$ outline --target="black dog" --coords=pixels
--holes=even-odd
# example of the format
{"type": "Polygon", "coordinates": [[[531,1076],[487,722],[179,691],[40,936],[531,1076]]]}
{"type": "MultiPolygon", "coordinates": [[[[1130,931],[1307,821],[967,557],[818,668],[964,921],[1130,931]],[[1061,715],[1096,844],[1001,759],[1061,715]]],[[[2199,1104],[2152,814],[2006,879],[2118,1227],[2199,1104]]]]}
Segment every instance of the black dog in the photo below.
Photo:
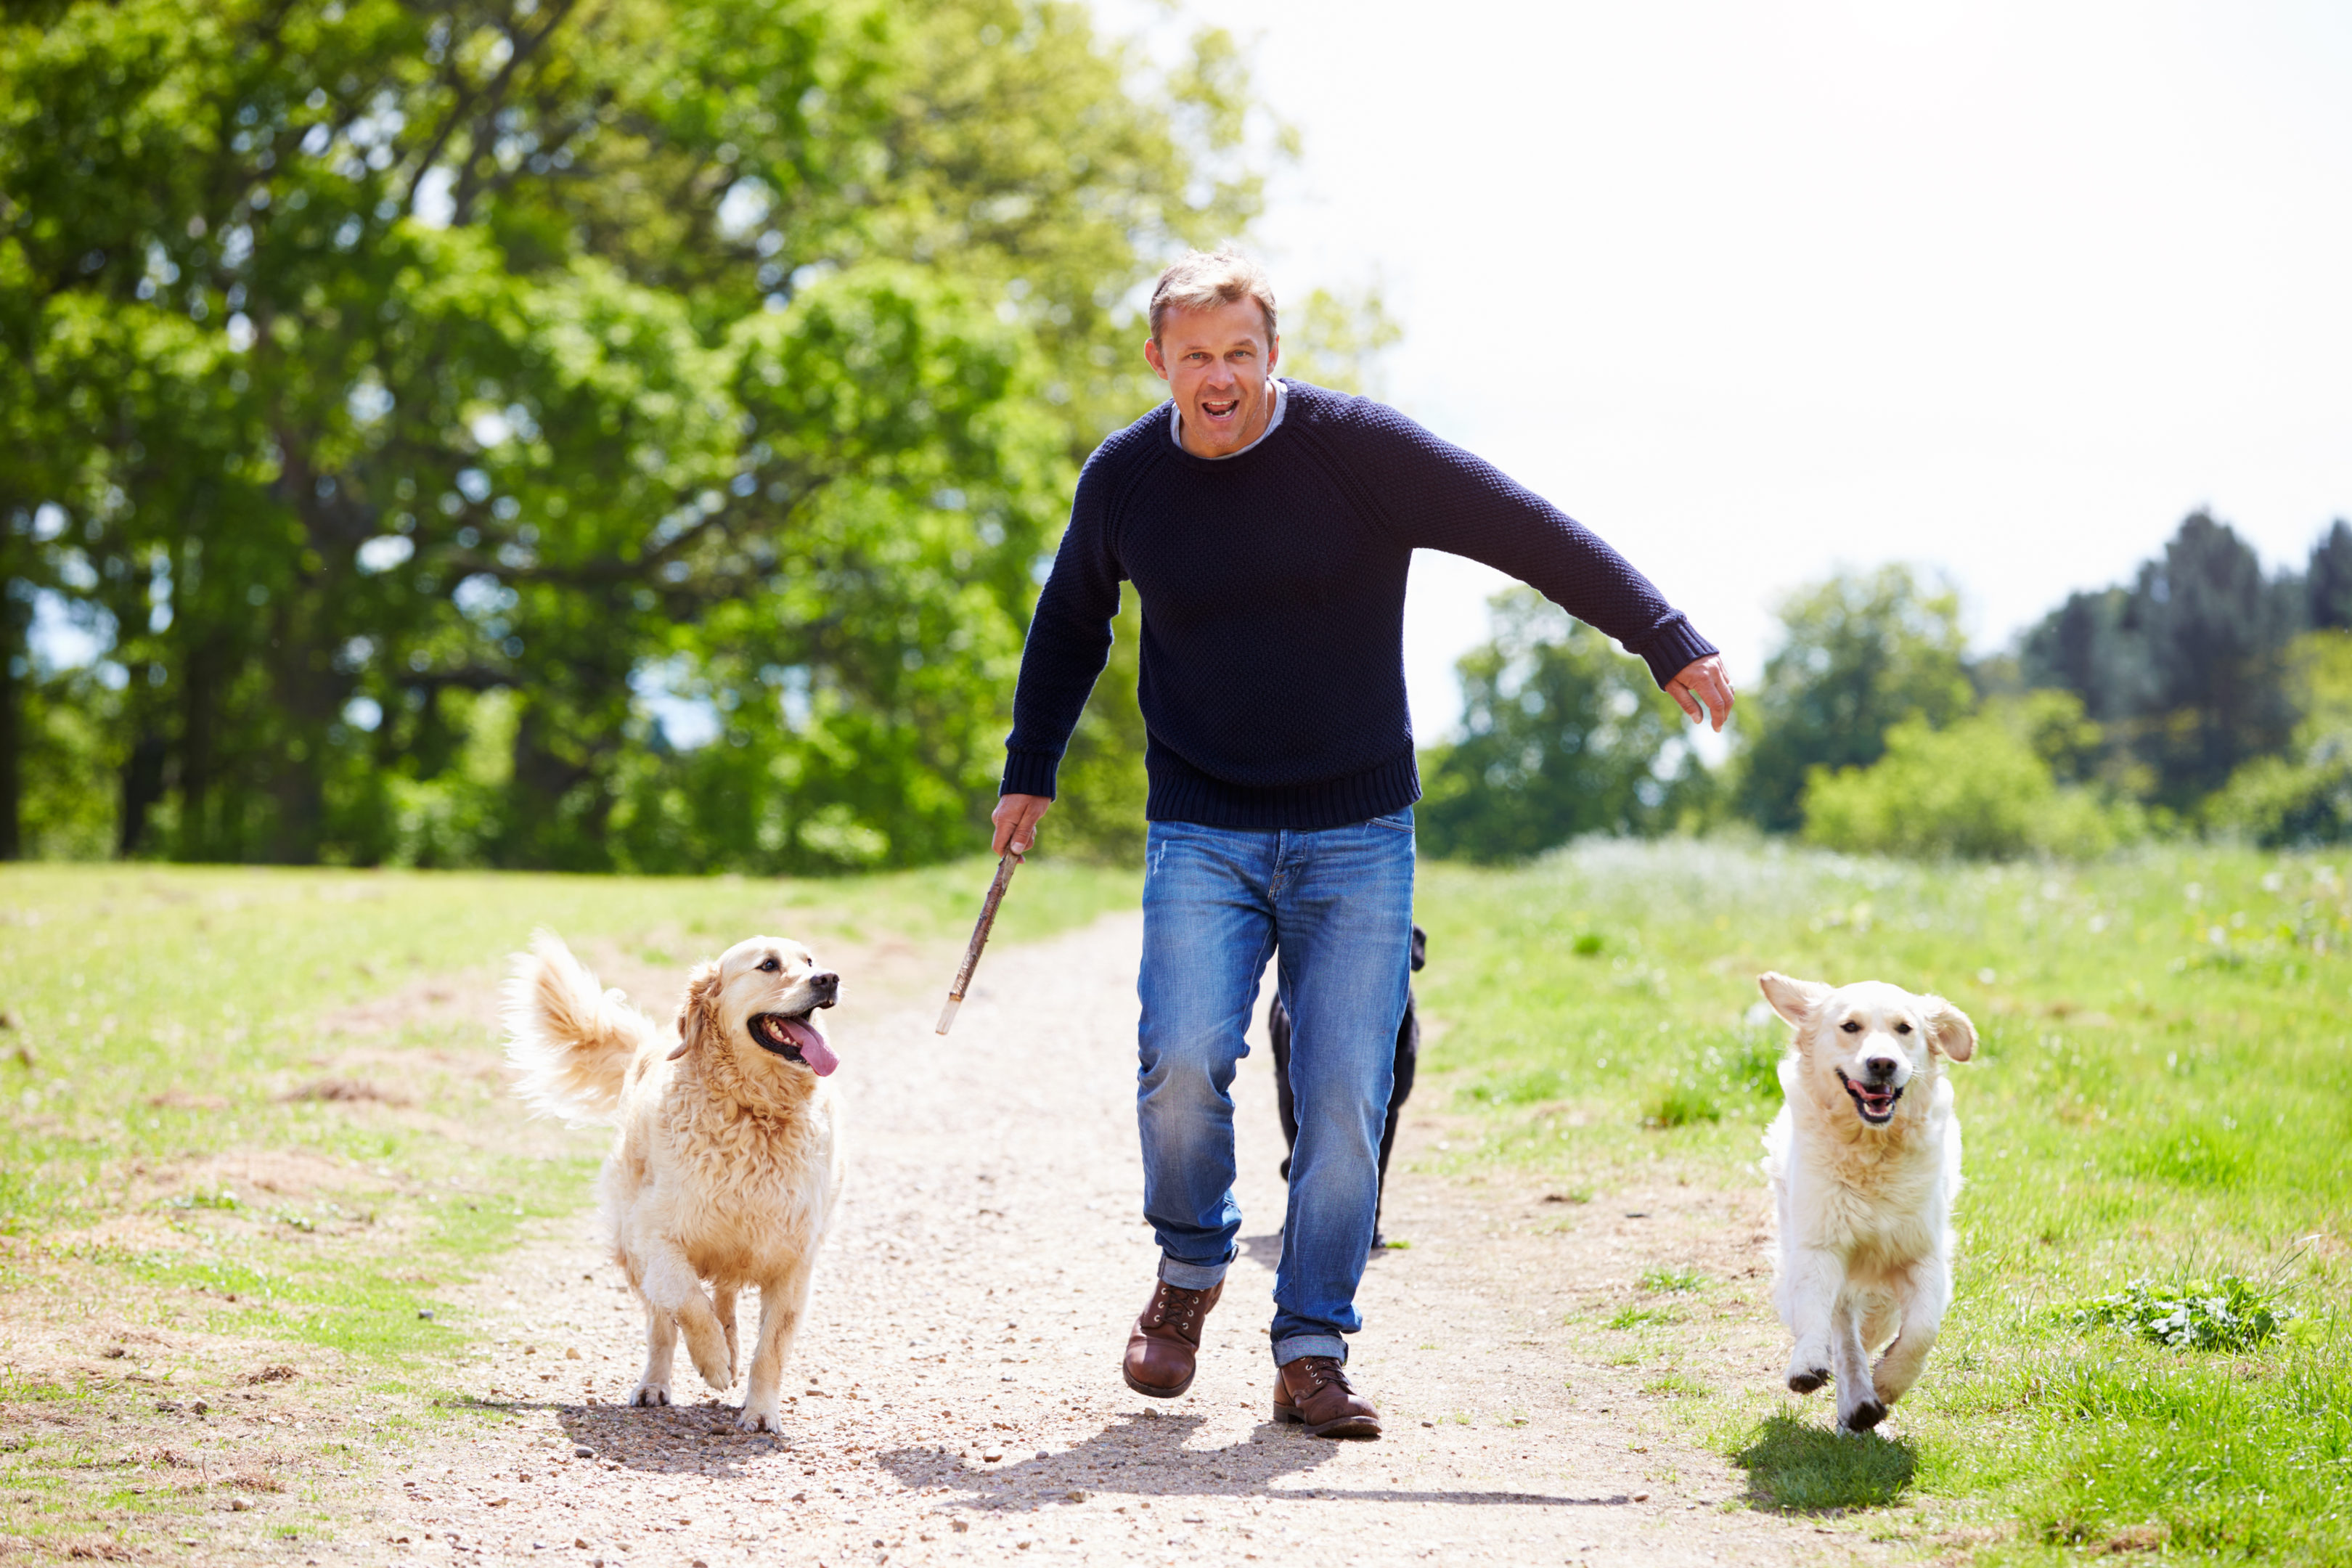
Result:
{"type": "MultiPolygon", "coordinates": [[[[1399,1123],[1399,1113],[1413,1088],[1420,1038],[1415,999],[1410,988],[1395,1041],[1394,1079],[1379,1152],[1381,1196],[1384,1200],[1385,1179],[1399,1123]]],[[[1268,1025],[1276,1075],[1279,1113],[1287,1146],[1295,1150],[1298,1126],[1289,1073],[1292,1020],[1278,991],[1269,1009],[1268,1025]]],[[[1410,968],[1416,973],[1425,967],[1426,934],[1416,923],[1412,930],[1410,968]]],[[[1374,1250],[1387,1246],[1380,1226],[1379,1207],[1376,1200],[1374,1250]]],[[[1287,1180],[1291,1162],[1286,1156],[1279,1172],[1287,1180]]]]}

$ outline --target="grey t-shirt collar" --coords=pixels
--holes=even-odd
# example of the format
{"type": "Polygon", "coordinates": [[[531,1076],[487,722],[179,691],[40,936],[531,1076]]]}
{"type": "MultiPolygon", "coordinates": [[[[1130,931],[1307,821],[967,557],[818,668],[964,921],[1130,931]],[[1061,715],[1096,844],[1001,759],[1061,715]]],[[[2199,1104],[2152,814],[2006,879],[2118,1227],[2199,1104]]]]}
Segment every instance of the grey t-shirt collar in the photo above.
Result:
{"type": "MultiPolygon", "coordinates": [[[[1265,441],[1282,422],[1286,408],[1286,389],[1280,378],[1268,378],[1274,390],[1273,407],[1265,427],[1257,437],[1243,447],[1207,460],[1222,460],[1241,455],[1265,441]]],[[[1182,450],[1181,409],[1172,397],[1170,404],[1171,414],[1170,428],[1171,439],[1182,450]]]]}

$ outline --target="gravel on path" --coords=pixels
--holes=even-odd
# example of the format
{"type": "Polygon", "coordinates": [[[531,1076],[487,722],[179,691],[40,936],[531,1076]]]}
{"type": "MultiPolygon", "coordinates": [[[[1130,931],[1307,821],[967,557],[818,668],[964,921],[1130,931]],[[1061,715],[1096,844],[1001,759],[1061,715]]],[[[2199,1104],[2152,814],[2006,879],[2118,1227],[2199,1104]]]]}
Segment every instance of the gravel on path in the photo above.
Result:
{"type": "MultiPolygon", "coordinates": [[[[474,1291],[489,1342],[459,1376],[479,1414],[392,1460],[365,1560],[677,1565],[1004,1562],[1793,1563],[1879,1556],[1859,1535],[1730,1506],[1744,1484],[1722,1459],[1674,1435],[1630,1369],[1580,1360],[1559,1310],[1640,1268],[1641,1241],[1613,1212],[1538,1232],[1515,1221],[1538,1198],[1406,1170],[1425,1129],[1406,1128],[1389,1195],[1387,1230],[1412,1243],[1372,1261],[1349,1371],[1384,1411],[1386,1436],[1370,1444],[1315,1440],[1272,1421],[1266,1328],[1282,1205],[1281,1148],[1266,1051],[1254,1050],[1237,1084],[1244,1245],[1186,1397],[1148,1401],[1123,1387],[1118,1364],[1128,1329],[1150,1291],[1156,1253],[1143,1223],[1132,1102],[1139,918],[1126,915],[1048,942],[991,952],[951,1037],[933,1035],[938,996],[901,990],[877,1005],[849,972],[835,1029],[850,1137],[847,1186],[786,1386],[784,1434],[746,1436],[730,1424],[742,1388],[717,1397],[681,1364],[672,1409],[625,1407],[642,1352],[641,1316],[584,1215],[474,1291]]],[[[1747,1258],[1761,1199],[1681,1193],[1657,1198],[1747,1258]]],[[[1736,1332],[1723,1356],[1759,1376],[1769,1322],[1736,1332]]]]}

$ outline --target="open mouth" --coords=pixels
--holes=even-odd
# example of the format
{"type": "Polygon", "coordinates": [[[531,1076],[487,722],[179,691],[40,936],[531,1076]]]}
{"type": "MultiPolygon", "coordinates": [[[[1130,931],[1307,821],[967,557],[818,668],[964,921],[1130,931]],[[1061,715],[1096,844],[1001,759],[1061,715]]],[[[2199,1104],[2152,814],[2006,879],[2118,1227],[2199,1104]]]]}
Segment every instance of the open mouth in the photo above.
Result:
{"type": "Polygon", "coordinates": [[[1237,398],[1222,401],[1202,401],[1200,405],[1201,411],[1205,417],[1213,419],[1223,419],[1229,417],[1238,410],[1241,399],[1237,398]]]}
{"type": "Polygon", "coordinates": [[[1894,1086],[1880,1088],[1859,1083],[1847,1077],[1841,1068],[1837,1074],[1845,1090],[1853,1100],[1862,1118],[1872,1126],[1884,1125],[1890,1121],[1903,1091],[1901,1087],[1894,1086]]]}
{"type": "Polygon", "coordinates": [[[769,1013],[753,1016],[749,1026],[752,1037],[764,1049],[785,1059],[806,1067],[821,1077],[830,1075],[838,1065],[838,1058],[810,1020],[808,1013],[793,1016],[769,1013]]]}

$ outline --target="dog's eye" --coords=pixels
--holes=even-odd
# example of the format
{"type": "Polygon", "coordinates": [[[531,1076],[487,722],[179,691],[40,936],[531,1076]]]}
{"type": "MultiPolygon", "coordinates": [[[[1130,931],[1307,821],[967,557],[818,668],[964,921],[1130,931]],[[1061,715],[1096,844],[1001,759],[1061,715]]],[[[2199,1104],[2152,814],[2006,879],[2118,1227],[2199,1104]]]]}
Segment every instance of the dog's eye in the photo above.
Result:
{"type": "Polygon", "coordinates": [[[1904,1035],[1908,1035],[1913,1032],[1910,1024],[1906,1022],[1899,1022],[1895,1026],[1895,1032],[1904,1035]]]}
{"type": "Polygon", "coordinates": [[[774,956],[769,956],[758,967],[761,972],[772,973],[780,971],[781,963],[774,956]]]}
{"type": "Polygon", "coordinates": [[[1856,1034],[1862,1032],[1862,1026],[1858,1021],[1849,1020],[1840,1026],[1843,1031],[1851,1034],[1856,1034]]]}

